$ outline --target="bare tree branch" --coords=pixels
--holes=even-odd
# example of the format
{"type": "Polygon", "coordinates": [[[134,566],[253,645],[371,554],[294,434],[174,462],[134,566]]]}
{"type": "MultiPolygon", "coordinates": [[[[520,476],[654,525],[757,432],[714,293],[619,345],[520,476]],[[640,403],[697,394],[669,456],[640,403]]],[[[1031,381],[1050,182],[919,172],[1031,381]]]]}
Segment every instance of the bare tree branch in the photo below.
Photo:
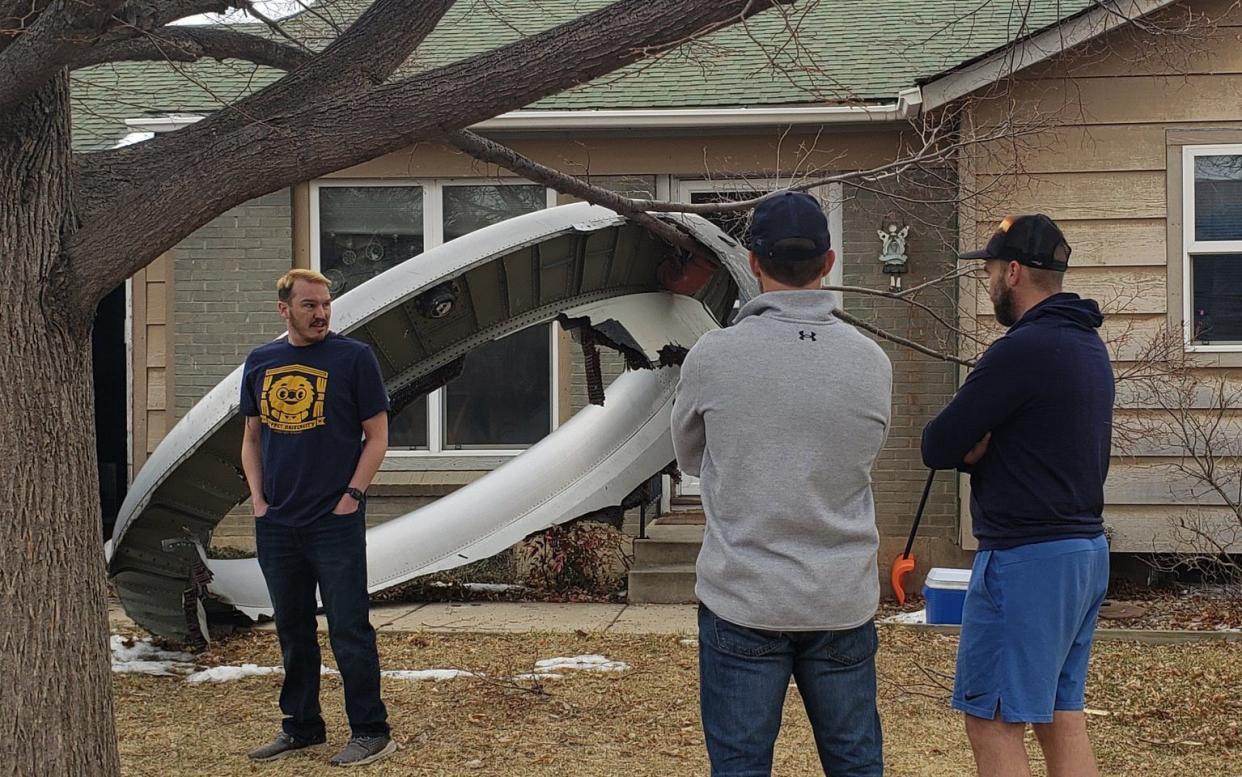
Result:
{"type": "Polygon", "coordinates": [[[114,12],[114,18],[123,25],[119,32],[123,35],[128,35],[133,28],[150,30],[168,25],[181,19],[208,13],[225,14],[231,8],[236,6],[229,0],[127,0],[114,12]]]}
{"type": "Polygon", "coordinates": [[[671,244],[691,253],[699,253],[703,250],[696,241],[667,222],[658,219],[635,207],[633,200],[536,162],[514,150],[466,130],[450,133],[446,138],[449,143],[477,159],[495,164],[530,180],[594,204],[602,205],[628,217],[671,244]]]}
{"type": "MultiPolygon", "coordinates": [[[[594,204],[603,206],[625,215],[668,242],[692,253],[700,251],[695,241],[669,224],[650,215],[643,208],[655,201],[632,199],[548,167],[526,157],[515,150],[466,130],[451,133],[445,138],[449,143],[477,159],[497,165],[523,177],[594,204]]],[[[972,270],[956,268],[952,271],[902,292],[883,291],[853,286],[830,286],[825,289],[848,294],[862,294],[896,300],[920,309],[948,331],[981,345],[987,343],[974,334],[963,330],[931,307],[915,299],[914,293],[934,285],[955,281],[972,270]]],[[[974,363],[915,342],[851,317],[850,321],[885,339],[911,347],[929,356],[969,366],[974,363]]],[[[658,203],[664,210],[686,212],[693,207],[697,213],[718,213],[738,210],[734,201],[695,206],[681,203],[658,203]]],[[[909,159],[882,166],[880,173],[909,164],[909,159]]],[[[867,170],[846,174],[853,177],[869,177],[874,171],[867,170]]],[[[743,201],[752,208],[763,198],[755,198],[743,201]]],[[[951,146],[943,154],[951,155],[955,147],[951,146]]],[[[789,188],[809,188],[798,185],[789,188]]],[[[938,156],[941,161],[950,157],[938,156]]],[[[918,153],[926,154],[926,147],[918,153]]]]}
{"type": "Polygon", "coordinates": [[[71,65],[73,70],[108,62],[127,61],[159,61],[192,62],[206,57],[218,59],[238,59],[287,71],[293,70],[309,62],[312,57],[303,51],[274,41],[223,27],[162,27],[140,37],[87,49],[71,65]]]}
{"type": "MultiPolygon", "coordinates": [[[[323,52],[312,71],[300,83],[315,83],[310,78],[316,78],[336,89],[382,84],[408,59],[410,55],[437,26],[457,0],[376,0],[343,35],[339,36],[323,52]]],[[[290,81],[290,88],[296,87],[300,81],[290,81]]]]}
{"type": "Polygon", "coordinates": [[[33,23],[20,32],[12,42],[0,51],[0,112],[15,105],[40,89],[99,34],[121,0],[55,0],[41,11],[33,23]]]}
{"type": "MultiPolygon", "coordinates": [[[[901,199],[902,195],[876,189],[871,185],[926,165],[945,162],[966,149],[1026,134],[1034,134],[1047,128],[1033,126],[1020,128],[1007,125],[984,134],[964,139],[947,140],[946,129],[938,129],[929,134],[922,147],[913,153],[876,167],[826,176],[810,176],[783,189],[790,191],[805,191],[837,183],[880,194],[891,199],[901,199]]],[[[675,212],[705,214],[748,211],[753,209],[769,193],[754,198],[696,204],[644,199],[629,200],[630,207],[645,212],[675,212]]],[[[920,204],[949,204],[958,200],[932,200],[904,197],[908,201],[920,204]]]]}
{"type": "MultiPolygon", "coordinates": [[[[602,75],[727,23],[792,0],[622,0],[546,32],[404,81],[326,94],[315,83],[264,106],[267,110],[237,126],[236,113],[226,112],[144,143],[88,156],[79,165],[82,228],[69,240],[65,257],[74,281],[61,289],[81,297],[65,303],[91,307],[117,284],[226,208],[286,186],[344,168],[475,123],[602,75]],[[140,195],[155,207],[140,210],[125,205],[140,195]],[[235,169],[246,169],[249,175],[235,176],[235,169]]],[[[287,77],[300,80],[320,63],[318,59],[287,77]]]]}
{"type": "Polygon", "coordinates": [[[250,0],[235,0],[248,14],[261,22],[279,37],[283,38],[295,46],[307,52],[314,53],[305,43],[289,33],[276,21],[266,15],[250,0]]]}
{"type": "Polygon", "coordinates": [[[972,359],[964,359],[955,355],[941,352],[907,338],[902,337],[860,319],[842,310],[837,310],[833,313],[843,321],[873,334],[881,338],[906,347],[934,358],[972,368],[976,365],[976,361],[972,359]]]}

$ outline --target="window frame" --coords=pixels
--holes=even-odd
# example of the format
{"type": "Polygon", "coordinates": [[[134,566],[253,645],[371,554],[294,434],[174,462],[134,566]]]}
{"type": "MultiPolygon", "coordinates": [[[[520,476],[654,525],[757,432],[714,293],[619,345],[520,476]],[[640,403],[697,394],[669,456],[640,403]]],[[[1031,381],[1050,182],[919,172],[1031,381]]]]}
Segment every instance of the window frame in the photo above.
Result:
{"type": "MultiPolygon", "coordinates": [[[[1192,257],[1234,253],[1242,254],[1242,240],[1197,240],[1195,236],[1195,158],[1202,156],[1242,156],[1242,133],[1238,133],[1237,142],[1230,143],[1198,144],[1188,143],[1181,146],[1177,158],[1180,164],[1180,188],[1181,222],[1177,227],[1177,244],[1179,248],[1178,279],[1170,278],[1170,289],[1177,288],[1180,293],[1180,305],[1177,310],[1183,335],[1183,347],[1187,353],[1233,355],[1229,360],[1242,359],[1242,344],[1198,344],[1194,342],[1193,313],[1192,257]]],[[[1170,238],[1173,243],[1172,218],[1170,220],[1170,238]]],[[[1175,212],[1171,206],[1170,217],[1175,212]]],[[[1170,313],[1175,309],[1170,304],[1170,313]]]]}
{"type": "MultiPolygon", "coordinates": [[[[443,193],[446,188],[460,186],[520,185],[533,186],[539,185],[521,178],[417,178],[393,177],[389,178],[325,178],[311,181],[309,187],[309,257],[311,270],[320,270],[320,190],[326,188],[361,187],[418,187],[422,189],[424,251],[444,244],[444,220],[443,193]]],[[[445,401],[443,387],[427,394],[428,448],[390,448],[386,458],[405,459],[511,458],[526,451],[530,447],[488,448],[446,448],[444,432],[445,401]]],[[[549,370],[550,434],[559,427],[561,406],[560,397],[560,326],[554,322],[549,326],[550,347],[549,370]]],[[[545,187],[546,209],[558,204],[555,190],[545,187]]]]}

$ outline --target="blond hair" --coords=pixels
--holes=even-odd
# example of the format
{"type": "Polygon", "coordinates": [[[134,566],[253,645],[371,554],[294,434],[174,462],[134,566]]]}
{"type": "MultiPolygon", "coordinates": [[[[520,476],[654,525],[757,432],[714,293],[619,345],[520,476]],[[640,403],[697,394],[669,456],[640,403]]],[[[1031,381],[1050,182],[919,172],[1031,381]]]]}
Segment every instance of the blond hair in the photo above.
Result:
{"type": "Polygon", "coordinates": [[[307,269],[298,268],[289,271],[279,278],[276,283],[276,287],[279,301],[287,303],[291,300],[293,288],[296,281],[301,280],[325,285],[330,289],[332,285],[331,280],[319,272],[307,269]]]}

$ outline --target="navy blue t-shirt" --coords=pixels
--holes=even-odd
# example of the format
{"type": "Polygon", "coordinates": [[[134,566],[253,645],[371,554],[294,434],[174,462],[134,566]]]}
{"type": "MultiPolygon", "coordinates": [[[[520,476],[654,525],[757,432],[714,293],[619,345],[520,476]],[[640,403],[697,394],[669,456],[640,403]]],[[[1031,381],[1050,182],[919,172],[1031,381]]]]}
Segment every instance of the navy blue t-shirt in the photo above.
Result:
{"type": "Polygon", "coordinates": [[[362,452],[362,422],[390,408],[378,363],[369,345],[331,332],[322,342],[297,347],[283,339],[258,347],[247,356],[242,381],[240,410],[243,416],[261,418],[262,491],[269,508],[263,519],[289,526],[305,525],[332,511],[349,484],[362,452]]]}
{"type": "Polygon", "coordinates": [[[1061,292],[1036,305],[986,351],[947,407],[925,427],[922,440],[923,462],[932,469],[958,469],[971,474],[971,506],[973,530],[982,550],[1003,549],[1036,542],[1098,536],[1103,530],[1104,486],[1110,464],[1114,378],[1107,350],[1097,332],[1104,319],[1096,302],[1061,292]],[[963,464],[964,456],[988,433],[992,434],[986,455],[971,468],[963,464]]]}

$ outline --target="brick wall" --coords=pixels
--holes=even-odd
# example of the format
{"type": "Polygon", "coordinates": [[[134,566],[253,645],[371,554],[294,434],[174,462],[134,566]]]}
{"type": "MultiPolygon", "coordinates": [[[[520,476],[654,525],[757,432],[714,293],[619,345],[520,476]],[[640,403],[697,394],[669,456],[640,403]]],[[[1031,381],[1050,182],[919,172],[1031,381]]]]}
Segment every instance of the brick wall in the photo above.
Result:
{"type": "MultiPolygon", "coordinates": [[[[888,194],[846,189],[844,209],[844,284],[886,290],[890,279],[881,269],[881,242],[876,232],[886,214],[892,212],[911,226],[907,246],[908,270],[902,279],[905,289],[936,277],[956,265],[956,218],[953,204],[916,204],[906,200],[950,199],[942,182],[922,186],[915,180],[888,187],[888,194]]],[[[922,427],[950,399],[956,388],[957,367],[880,339],[894,367],[893,418],[888,440],[874,471],[877,518],[882,535],[904,537],[908,531],[926,478],[919,451],[922,427]]],[[[859,318],[899,335],[929,345],[951,347],[946,331],[926,315],[899,301],[853,294],[845,296],[845,309],[859,318]]],[[[957,477],[943,472],[937,479],[920,530],[921,537],[951,539],[957,537],[957,477]]],[[[948,285],[944,294],[932,289],[918,297],[949,321],[956,320],[954,285],[948,285]]]]}
{"type": "Polygon", "coordinates": [[[286,190],[250,201],[223,214],[185,239],[174,249],[175,305],[176,413],[179,417],[242,362],[250,350],[284,332],[284,324],[276,311],[275,280],[292,267],[291,194],[286,190]]]}

